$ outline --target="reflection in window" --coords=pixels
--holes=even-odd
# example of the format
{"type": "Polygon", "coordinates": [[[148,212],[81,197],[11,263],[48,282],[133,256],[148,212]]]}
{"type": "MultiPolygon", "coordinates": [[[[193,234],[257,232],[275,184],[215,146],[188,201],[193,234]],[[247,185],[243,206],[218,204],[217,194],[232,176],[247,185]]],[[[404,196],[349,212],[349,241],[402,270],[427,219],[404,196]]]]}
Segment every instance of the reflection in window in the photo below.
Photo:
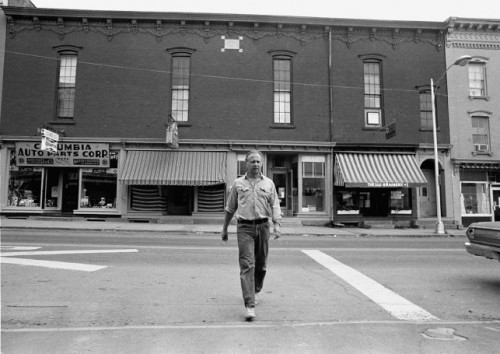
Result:
{"type": "Polygon", "coordinates": [[[487,185],[484,183],[462,183],[461,188],[461,209],[462,215],[471,214],[491,214],[490,203],[487,191],[487,185]]]}

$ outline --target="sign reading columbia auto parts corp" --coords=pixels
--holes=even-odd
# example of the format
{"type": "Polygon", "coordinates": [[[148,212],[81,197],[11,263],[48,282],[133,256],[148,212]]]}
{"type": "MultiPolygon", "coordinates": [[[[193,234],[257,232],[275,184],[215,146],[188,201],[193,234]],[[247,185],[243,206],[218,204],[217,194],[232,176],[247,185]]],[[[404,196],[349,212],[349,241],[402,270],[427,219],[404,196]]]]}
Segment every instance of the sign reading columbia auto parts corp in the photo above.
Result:
{"type": "Polygon", "coordinates": [[[40,142],[16,142],[16,158],[17,166],[51,166],[56,167],[60,166],[65,167],[109,167],[109,144],[105,143],[77,143],[61,142],[57,143],[57,152],[42,151],[40,142]]]}

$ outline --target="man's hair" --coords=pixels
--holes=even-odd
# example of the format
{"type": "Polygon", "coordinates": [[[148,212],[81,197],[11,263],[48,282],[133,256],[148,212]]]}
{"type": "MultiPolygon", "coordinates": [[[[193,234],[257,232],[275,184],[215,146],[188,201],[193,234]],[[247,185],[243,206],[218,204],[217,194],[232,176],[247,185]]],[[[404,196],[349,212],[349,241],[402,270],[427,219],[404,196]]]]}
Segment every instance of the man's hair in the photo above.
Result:
{"type": "Polygon", "coordinates": [[[250,151],[246,154],[245,159],[246,163],[247,162],[250,155],[255,154],[261,155],[260,156],[262,160],[263,156],[261,152],[255,149],[250,151]]]}

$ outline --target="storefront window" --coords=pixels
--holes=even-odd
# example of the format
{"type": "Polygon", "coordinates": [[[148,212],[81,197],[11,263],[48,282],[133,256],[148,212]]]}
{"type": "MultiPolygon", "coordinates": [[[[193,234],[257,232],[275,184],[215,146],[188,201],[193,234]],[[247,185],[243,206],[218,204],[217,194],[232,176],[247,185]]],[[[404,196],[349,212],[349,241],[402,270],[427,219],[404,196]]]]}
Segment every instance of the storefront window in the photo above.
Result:
{"type": "Polygon", "coordinates": [[[325,166],[324,157],[313,157],[309,156],[302,159],[302,212],[320,212],[324,210],[325,179],[325,166]]]}
{"type": "Polygon", "coordinates": [[[395,190],[391,191],[390,208],[391,214],[411,214],[412,212],[411,207],[410,188],[402,188],[399,190],[395,190]]]}
{"type": "Polygon", "coordinates": [[[96,168],[87,168],[81,169],[80,209],[86,208],[101,209],[112,209],[116,208],[117,181],[118,153],[115,151],[110,151],[110,168],[106,169],[96,168]]]}
{"type": "Polygon", "coordinates": [[[488,196],[486,183],[462,183],[461,188],[461,209],[462,215],[473,214],[491,214],[490,202],[488,196]]]}
{"type": "Polygon", "coordinates": [[[38,208],[40,207],[41,193],[41,184],[43,172],[43,168],[27,167],[18,167],[16,164],[15,151],[11,149],[10,154],[9,184],[7,206],[9,207],[38,208]]]}
{"type": "MultiPolygon", "coordinates": [[[[337,214],[359,214],[360,205],[359,200],[359,196],[357,191],[345,191],[337,191],[336,195],[337,205],[337,214]]],[[[368,195],[368,201],[369,199],[369,193],[368,195]]]]}

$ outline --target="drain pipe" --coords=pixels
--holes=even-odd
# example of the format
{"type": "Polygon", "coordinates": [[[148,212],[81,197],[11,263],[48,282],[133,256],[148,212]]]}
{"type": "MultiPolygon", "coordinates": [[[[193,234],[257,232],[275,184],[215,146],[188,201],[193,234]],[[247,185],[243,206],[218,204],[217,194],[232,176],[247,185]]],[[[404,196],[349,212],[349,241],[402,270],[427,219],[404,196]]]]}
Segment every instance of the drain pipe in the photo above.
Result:
{"type": "Polygon", "coordinates": [[[333,142],[333,96],[332,77],[331,79],[332,71],[332,36],[331,29],[329,26],[328,52],[328,75],[329,97],[329,118],[330,130],[329,128],[330,134],[330,142],[333,142]]]}

